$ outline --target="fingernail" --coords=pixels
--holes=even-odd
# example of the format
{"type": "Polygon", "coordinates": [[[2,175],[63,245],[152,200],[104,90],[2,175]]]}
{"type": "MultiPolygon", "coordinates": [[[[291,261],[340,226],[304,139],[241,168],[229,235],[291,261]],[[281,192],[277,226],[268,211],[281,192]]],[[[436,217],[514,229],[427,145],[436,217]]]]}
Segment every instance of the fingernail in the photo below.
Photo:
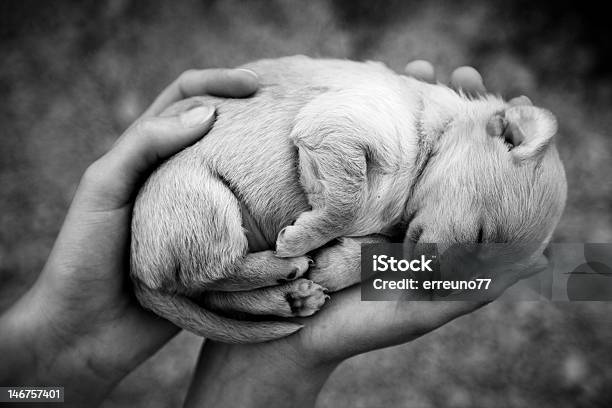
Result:
{"type": "Polygon", "coordinates": [[[251,75],[257,80],[259,79],[257,73],[252,70],[244,68],[239,68],[235,70],[238,71],[242,71],[247,73],[251,75]]]}
{"type": "Polygon", "coordinates": [[[190,128],[198,127],[208,122],[215,113],[215,108],[211,106],[205,105],[200,105],[191,109],[180,114],[180,119],[183,125],[190,128]]]}

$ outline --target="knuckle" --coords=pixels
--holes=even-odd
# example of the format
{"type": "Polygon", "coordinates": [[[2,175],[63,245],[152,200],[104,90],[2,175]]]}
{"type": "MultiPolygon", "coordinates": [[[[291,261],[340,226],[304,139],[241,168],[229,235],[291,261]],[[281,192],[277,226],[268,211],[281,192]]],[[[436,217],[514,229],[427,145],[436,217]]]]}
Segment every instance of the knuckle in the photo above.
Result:
{"type": "Polygon", "coordinates": [[[147,135],[153,132],[156,126],[156,122],[155,118],[151,117],[142,118],[135,122],[131,128],[130,133],[133,133],[137,135],[147,135]]]}
{"type": "Polygon", "coordinates": [[[190,69],[183,71],[178,78],[179,82],[187,80],[193,77],[193,76],[199,71],[195,69],[190,69]]]}
{"type": "Polygon", "coordinates": [[[193,78],[195,78],[199,71],[195,69],[188,69],[180,74],[176,81],[176,83],[181,94],[185,95],[185,87],[187,83],[191,82],[193,78]]]}
{"type": "Polygon", "coordinates": [[[89,165],[83,174],[80,181],[80,185],[87,190],[93,189],[97,189],[102,188],[108,184],[108,176],[109,172],[108,167],[105,162],[105,155],[89,165]]]}
{"type": "Polygon", "coordinates": [[[105,172],[103,163],[100,161],[103,159],[98,159],[89,165],[83,174],[82,178],[82,182],[89,183],[95,183],[104,177],[105,172]]]}
{"type": "Polygon", "coordinates": [[[129,145],[135,145],[142,146],[144,145],[152,147],[157,146],[162,142],[164,133],[167,133],[165,129],[167,128],[169,123],[168,119],[164,119],[156,117],[146,117],[148,118],[143,118],[134,123],[126,138],[126,143],[129,145]]]}

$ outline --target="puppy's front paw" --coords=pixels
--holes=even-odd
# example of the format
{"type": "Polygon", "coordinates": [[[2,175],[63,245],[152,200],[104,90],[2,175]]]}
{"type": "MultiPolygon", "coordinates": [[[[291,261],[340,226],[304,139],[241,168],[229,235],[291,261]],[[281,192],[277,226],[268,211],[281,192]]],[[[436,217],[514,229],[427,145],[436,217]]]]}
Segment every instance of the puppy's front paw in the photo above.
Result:
{"type": "Polygon", "coordinates": [[[314,264],[304,276],[325,287],[331,292],[335,292],[359,282],[361,277],[360,264],[360,253],[361,249],[359,240],[348,238],[340,238],[337,244],[317,250],[314,254],[315,259],[314,264]]]}
{"type": "Polygon", "coordinates": [[[329,297],[326,293],[327,291],[324,287],[306,279],[299,279],[293,283],[291,289],[286,293],[285,298],[291,311],[291,316],[302,317],[311,316],[320,309],[329,297]]]}
{"type": "Polygon", "coordinates": [[[284,258],[287,257],[295,257],[303,255],[309,251],[306,237],[300,232],[302,231],[299,227],[293,226],[287,226],[279,232],[276,243],[276,250],[275,252],[276,256],[284,258]]]}

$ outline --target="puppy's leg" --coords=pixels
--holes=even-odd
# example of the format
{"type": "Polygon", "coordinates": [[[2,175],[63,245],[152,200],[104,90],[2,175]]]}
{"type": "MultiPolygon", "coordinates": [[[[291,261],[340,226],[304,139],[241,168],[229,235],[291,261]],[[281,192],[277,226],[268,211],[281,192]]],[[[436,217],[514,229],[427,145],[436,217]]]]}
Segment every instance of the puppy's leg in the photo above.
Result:
{"type": "Polygon", "coordinates": [[[247,254],[241,261],[238,261],[235,268],[239,271],[223,280],[215,282],[208,285],[208,289],[214,290],[235,291],[248,290],[270,286],[295,280],[304,275],[309,268],[314,262],[310,257],[303,256],[288,258],[280,258],[274,255],[273,251],[269,250],[247,254]]]}
{"type": "Polygon", "coordinates": [[[299,256],[319,247],[330,241],[351,231],[352,225],[363,200],[363,192],[366,181],[366,158],[363,148],[338,134],[331,134],[316,144],[310,143],[307,137],[295,140],[299,155],[300,180],[307,194],[312,210],[302,213],[292,226],[285,227],[278,235],[276,245],[276,255],[282,257],[299,256]]]}
{"type": "Polygon", "coordinates": [[[361,244],[389,242],[389,239],[381,235],[373,235],[364,237],[343,237],[339,239],[338,243],[316,250],[313,254],[315,265],[310,268],[306,274],[309,279],[302,279],[282,285],[249,291],[233,292],[210,292],[203,295],[201,303],[206,307],[224,312],[241,312],[259,315],[296,316],[308,316],[319,310],[327,298],[325,294],[328,290],[334,292],[360,282],[361,278],[361,244]]]}
{"type": "MultiPolygon", "coordinates": [[[[294,279],[308,268],[308,258],[277,259],[268,251],[247,255],[248,245],[241,223],[241,213],[238,201],[228,188],[193,156],[194,162],[179,160],[175,157],[159,168],[148,180],[139,195],[135,205],[132,223],[131,271],[136,295],[142,305],[179,326],[200,335],[221,341],[236,343],[267,341],[288,335],[300,329],[300,325],[293,322],[245,322],[222,317],[196,305],[190,298],[212,288],[231,290],[248,289],[275,284],[281,279],[294,279]]],[[[189,154],[187,149],[180,154],[189,154]]]]}
{"type": "Polygon", "coordinates": [[[242,216],[239,203],[231,191],[205,167],[188,161],[172,159],[151,176],[140,193],[135,206],[132,225],[131,272],[133,276],[150,288],[172,293],[194,294],[207,290],[246,290],[275,285],[280,281],[296,279],[308,270],[309,259],[305,256],[279,259],[270,251],[248,254],[248,244],[242,225],[242,216]]]}
{"type": "Polygon", "coordinates": [[[315,265],[310,268],[306,276],[310,279],[326,288],[331,292],[338,291],[361,281],[361,244],[378,243],[382,243],[389,242],[389,239],[380,235],[372,235],[364,237],[343,237],[339,239],[337,244],[332,245],[318,249],[313,254],[315,265]]]}
{"type": "Polygon", "coordinates": [[[321,286],[307,279],[299,279],[292,282],[281,285],[248,291],[234,292],[210,292],[202,295],[200,302],[204,307],[223,312],[240,312],[258,315],[273,315],[287,317],[303,317],[312,315],[321,308],[328,296],[324,293],[328,291],[321,286]]]}

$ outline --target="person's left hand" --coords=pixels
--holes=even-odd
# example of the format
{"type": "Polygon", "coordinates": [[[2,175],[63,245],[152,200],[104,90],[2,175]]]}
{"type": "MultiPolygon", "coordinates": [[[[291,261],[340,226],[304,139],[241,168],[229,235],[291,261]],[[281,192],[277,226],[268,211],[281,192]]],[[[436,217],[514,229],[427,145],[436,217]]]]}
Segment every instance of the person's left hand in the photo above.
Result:
{"type": "Polygon", "coordinates": [[[215,116],[215,106],[198,105],[176,116],[160,116],[163,110],[174,102],[187,97],[204,94],[228,97],[247,97],[258,89],[258,76],[247,70],[212,69],[187,71],[163,91],[147,111],[119,138],[110,151],[95,162],[84,173],[64,223],[46,264],[34,286],[10,309],[0,319],[0,350],[3,362],[0,372],[0,383],[65,386],[66,400],[74,404],[94,405],[123,377],[156,351],[179,331],[178,327],[140,308],[131,292],[128,281],[130,228],[133,202],[141,183],[161,161],[201,138],[212,126],[215,116]]]}

